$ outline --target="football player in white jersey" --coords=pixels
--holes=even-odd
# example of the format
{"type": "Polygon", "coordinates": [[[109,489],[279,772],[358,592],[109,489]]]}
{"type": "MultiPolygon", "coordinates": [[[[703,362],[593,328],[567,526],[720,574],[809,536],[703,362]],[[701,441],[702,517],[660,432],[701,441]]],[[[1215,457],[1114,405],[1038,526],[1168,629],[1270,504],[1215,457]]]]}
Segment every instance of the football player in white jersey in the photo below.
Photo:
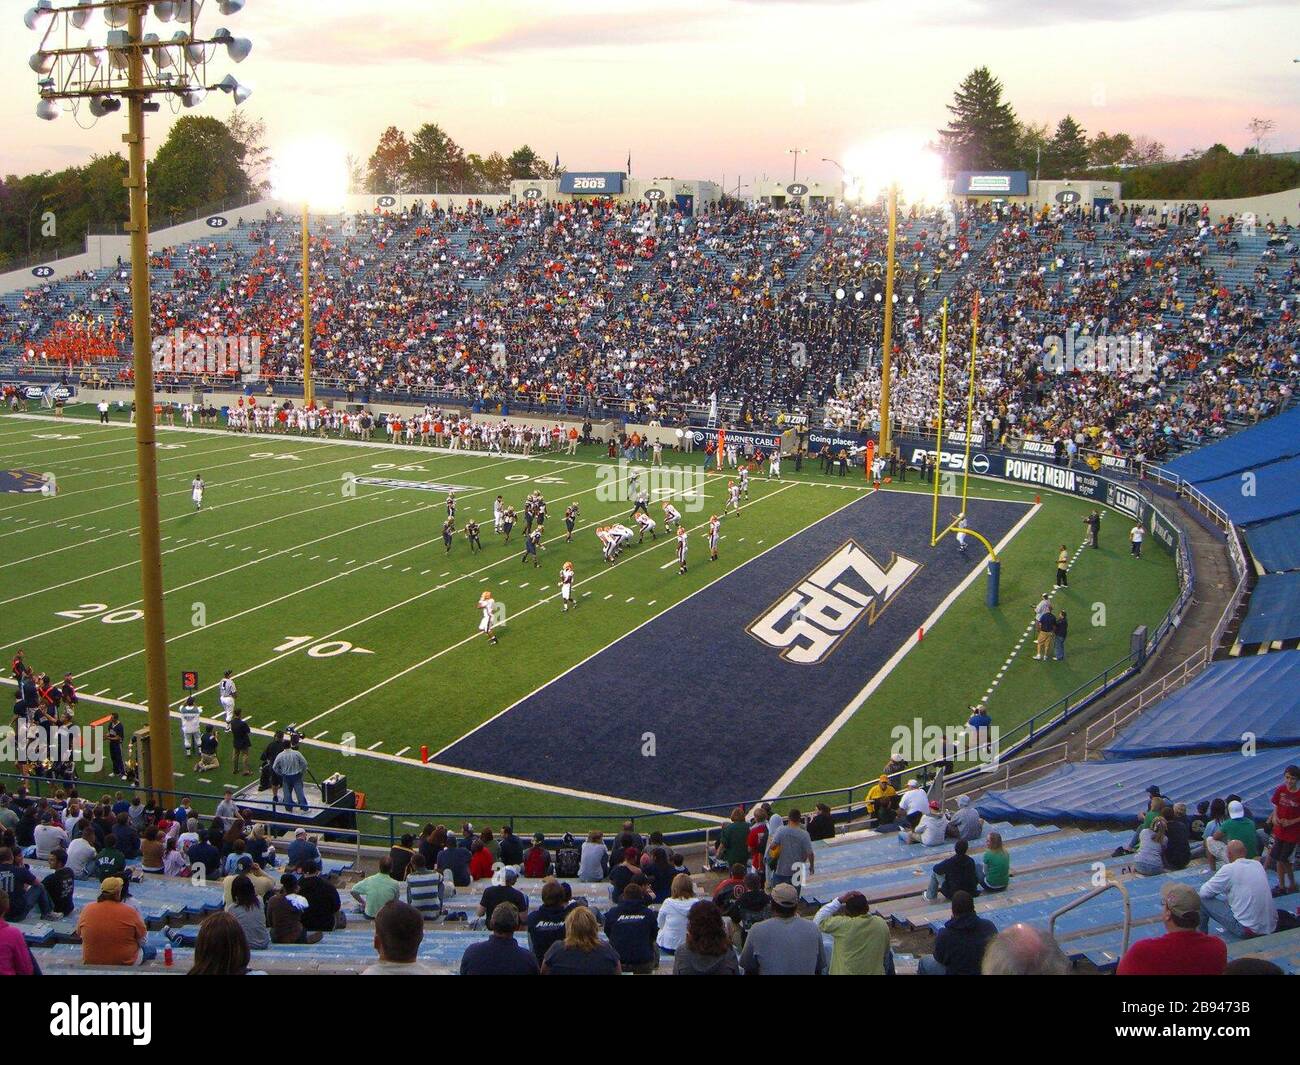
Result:
{"type": "Polygon", "coordinates": [[[199,737],[202,708],[196,705],[194,696],[190,694],[180,709],[182,739],[186,756],[199,753],[199,737]]]}
{"type": "Polygon", "coordinates": [[[672,503],[666,501],[663,503],[664,517],[666,529],[670,529],[681,524],[681,515],[672,503]]]}
{"type": "Polygon", "coordinates": [[[739,490],[746,500],[749,498],[749,471],[747,466],[742,465],[739,469],[738,473],[739,479],[739,490]]]}
{"type": "Polygon", "coordinates": [[[237,688],[233,679],[233,671],[228,669],[224,672],[222,680],[218,684],[218,695],[224,718],[228,727],[234,711],[237,688]]]}
{"type": "Polygon", "coordinates": [[[967,527],[967,519],[965,513],[961,512],[958,516],[956,524],[956,541],[959,551],[964,555],[967,550],[967,536],[965,530],[967,527]]]}
{"type": "Polygon", "coordinates": [[[201,509],[205,487],[205,483],[200,474],[196,473],[192,483],[192,498],[195,510],[201,509]]]}
{"type": "Polygon", "coordinates": [[[577,605],[573,595],[574,575],[574,569],[571,562],[566,561],[563,565],[560,577],[560,586],[562,602],[562,612],[567,612],[577,605]]]}
{"type": "Polygon", "coordinates": [[[718,557],[718,547],[720,524],[720,518],[716,515],[711,515],[708,528],[706,534],[708,540],[710,552],[710,561],[716,561],[718,557]]]}
{"type": "Polygon", "coordinates": [[[494,630],[497,605],[493,598],[492,593],[488,590],[484,590],[481,595],[478,604],[481,614],[481,619],[478,626],[478,631],[484,634],[490,643],[494,645],[498,642],[497,636],[494,630]]]}
{"type": "Polygon", "coordinates": [[[728,481],[728,497],[724,509],[724,516],[729,510],[734,510],[738,517],[741,509],[740,496],[740,487],[733,481],[728,481]]]}
{"type": "Polygon", "coordinates": [[[647,531],[651,536],[653,540],[657,540],[655,521],[651,518],[647,512],[638,512],[635,517],[636,524],[640,527],[640,535],[638,540],[638,544],[643,543],[647,531]]]}
{"type": "Polygon", "coordinates": [[[677,530],[677,560],[679,565],[678,574],[686,574],[687,568],[688,535],[684,527],[679,526],[677,530]]]}

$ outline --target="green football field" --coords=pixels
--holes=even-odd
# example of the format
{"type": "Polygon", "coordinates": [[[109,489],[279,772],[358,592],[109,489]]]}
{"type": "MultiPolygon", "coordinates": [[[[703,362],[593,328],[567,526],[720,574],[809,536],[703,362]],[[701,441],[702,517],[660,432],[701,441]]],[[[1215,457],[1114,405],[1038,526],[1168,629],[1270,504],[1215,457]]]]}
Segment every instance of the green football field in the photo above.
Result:
{"type": "MultiPolygon", "coordinates": [[[[629,548],[617,566],[605,566],[593,528],[627,516],[630,504],[611,497],[604,450],[583,447],[577,456],[502,457],[415,447],[359,446],[315,438],[159,428],[159,469],[170,699],[179,704],[181,670],[199,673],[199,703],[214,717],[217,682],[226,668],[235,670],[241,708],[257,730],[294,725],[307,737],[312,772],[319,780],[339,769],[366,795],[369,811],[404,811],[391,822],[399,833],[424,820],[523,818],[523,828],[608,828],[627,815],[666,827],[701,822],[564,789],[420,763],[423,748],[433,754],[686,597],[858,498],[866,483],[786,466],[781,482],[755,475],[743,523],[726,523],[719,563],[707,565],[700,532],[725,499],[725,478],[708,477],[700,510],[682,508],[692,536],[692,567],[678,575],[670,536],[629,548]],[[534,487],[545,494],[550,511],[540,569],[521,562],[522,523],[507,547],[492,531],[492,501],[498,493],[518,509],[534,487]],[[462,534],[444,551],[445,491],[355,482],[357,477],[457,486],[457,529],[470,517],[482,523],[483,552],[472,554],[462,534]],[[479,594],[486,588],[504,605],[506,621],[496,648],[477,634],[479,594]],[[580,609],[564,616],[556,583],[564,560],[574,562],[580,609]],[[582,511],[573,544],[565,544],[562,510],[576,500],[582,511]],[[208,487],[201,511],[192,506],[190,483],[200,472],[208,487]],[[572,820],[529,824],[528,815],[557,815],[572,820]]],[[[984,581],[976,580],[791,782],[791,793],[846,787],[873,778],[888,755],[890,729],[899,722],[960,723],[983,696],[1004,733],[1124,656],[1134,626],[1157,624],[1178,592],[1173,560],[1152,542],[1142,563],[1129,560],[1123,515],[1106,515],[1102,550],[1078,552],[1067,588],[1055,597],[1074,618],[1066,663],[1034,663],[1031,643],[1018,646],[1038,595],[1051,585],[1058,545],[1081,546],[1089,502],[1044,492],[1041,505],[1003,552],[1002,606],[991,612],[984,604],[984,581]]],[[[0,417],[0,469],[54,478],[56,493],[0,494],[0,651],[7,661],[21,647],[33,668],[58,676],[70,671],[91,707],[80,719],[118,708],[130,728],[145,722],[133,430],[120,420],[104,427],[72,410],[62,418],[0,417]]],[[[236,780],[225,748],[222,767],[199,777],[180,747],[178,723],[173,738],[178,788],[208,793],[236,780]]],[[[972,495],[1032,501],[1034,490],[972,479],[972,495]]],[[[714,742],[743,758],[745,738],[720,726],[714,742]]],[[[665,455],[666,464],[698,465],[701,455],[665,455]]],[[[373,831],[387,834],[388,818],[375,818],[373,831]]]]}

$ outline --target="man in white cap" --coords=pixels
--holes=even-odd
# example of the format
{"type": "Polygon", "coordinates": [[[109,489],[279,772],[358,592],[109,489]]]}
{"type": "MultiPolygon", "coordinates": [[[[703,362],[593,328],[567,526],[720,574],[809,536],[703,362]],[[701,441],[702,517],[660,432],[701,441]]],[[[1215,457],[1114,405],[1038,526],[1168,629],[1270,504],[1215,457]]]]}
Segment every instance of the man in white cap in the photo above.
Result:
{"type": "Polygon", "coordinates": [[[900,798],[899,807],[908,823],[909,827],[915,828],[920,819],[926,812],[929,806],[928,797],[916,779],[910,779],[906,785],[906,789],[900,798]]]}
{"type": "Polygon", "coordinates": [[[1257,833],[1254,821],[1246,815],[1244,806],[1240,801],[1234,800],[1228,803],[1228,818],[1220,822],[1215,830],[1205,842],[1208,861],[1212,872],[1220,865],[1229,861],[1227,852],[1229,843],[1234,840],[1241,841],[1246,856],[1253,859],[1258,856],[1257,833]]]}

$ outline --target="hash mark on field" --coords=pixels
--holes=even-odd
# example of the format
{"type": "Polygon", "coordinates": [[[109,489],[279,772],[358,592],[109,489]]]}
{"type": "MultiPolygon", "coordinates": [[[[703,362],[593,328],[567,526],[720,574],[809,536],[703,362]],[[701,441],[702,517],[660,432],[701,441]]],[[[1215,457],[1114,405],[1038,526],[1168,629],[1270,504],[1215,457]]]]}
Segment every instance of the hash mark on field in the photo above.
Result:
{"type": "Polygon", "coordinates": [[[653,606],[658,601],[656,600],[652,600],[647,603],[647,606],[653,606]]]}
{"type": "Polygon", "coordinates": [[[128,692],[119,697],[120,701],[125,701],[129,699],[134,693],[132,692],[128,692]]]}
{"type": "MultiPolygon", "coordinates": [[[[449,576],[451,571],[447,571],[440,574],[440,577],[444,577],[449,576]]],[[[428,573],[427,569],[425,572],[428,573]]]]}
{"type": "Polygon", "coordinates": [[[312,561],[317,560],[322,556],[318,555],[312,555],[314,556],[310,556],[309,561],[312,561]]]}
{"type": "Polygon", "coordinates": [[[530,582],[523,582],[518,586],[522,589],[528,587],[529,583],[530,582]]]}
{"type": "Polygon", "coordinates": [[[635,597],[630,597],[624,602],[628,603],[632,603],[634,601],[635,597]]]}
{"type": "Polygon", "coordinates": [[[402,824],[409,827],[420,827],[419,823],[415,822],[407,821],[403,821],[402,824]]]}
{"type": "Polygon", "coordinates": [[[327,560],[327,563],[332,563],[337,562],[337,557],[334,557],[327,560]]]}
{"type": "Polygon", "coordinates": [[[211,778],[198,777],[197,779],[201,782],[206,783],[212,783],[211,778]]]}
{"type": "Polygon", "coordinates": [[[400,757],[410,750],[410,746],[403,748],[397,752],[396,751],[395,757],[400,757]]]}
{"type": "Polygon", "coordinates": [[[276,720],[272,720],[272,721],[265,723],[262,727],[269,730],[276,724],[276,720]]]}
{"type": "Polygon", "coordinates": [[[380,746],[381,746],[383,741],[377,741],[367,748],[367,750],[372,751],[376,750],[380,746]]]}
{"type": "Polygon", "coordinates": [[[351,560],[349,560],[344,564],[348,566],[349,566],[353,565],[356,561],[355,559],[351,560]]]}
{"type": "Polygon", "coordinates": [[[613,597],[613,593],[612,593],[605,595],[604,599],[607,600],[613,597]]]}
{"type": "Polygon", "coordinates": [[[412,567],[408,566],[403,568],[400,572],[405,573],[410,571],[412,567]]]}
{"type": "Polygon", "coordinates": [[[392,564],[388,564],[382,567],[383,570],[387,570],[392,568],[392,564]]]}
{"type": "Polygon", "coordinates": [[[325,730],[320,733],[313,736],[313,740],[318,740],[327,735],[329,730],[325,730]]]}
{"type": "Polygon", "coordinates": [[[426,570],[422,570],[420,575],[426,575],[431,572],[429,569],[424,569],[426,570]]]}

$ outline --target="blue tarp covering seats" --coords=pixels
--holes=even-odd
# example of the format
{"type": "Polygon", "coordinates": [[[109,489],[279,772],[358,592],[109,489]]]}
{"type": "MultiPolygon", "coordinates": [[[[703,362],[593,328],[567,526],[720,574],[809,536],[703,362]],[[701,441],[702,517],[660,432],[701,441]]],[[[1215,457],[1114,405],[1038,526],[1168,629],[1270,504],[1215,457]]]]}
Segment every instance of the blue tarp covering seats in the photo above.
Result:
{"type": "Polygon", "coordinates": [[[1245,534],[1246,540],[1253,557],[1266,572],[1274,573],[1300,569],[1300,515],[1293,515],[1250,527],[1245,534]]]}
{"type": "Polygon", "coordinates": [[[1281,782],[1286,765],[1300,764],[1300,747],[1264,749],[1248,759],[1239,753],[1175,756],[1069,764],[1025,786],[988,794],[975,803],[984,819],[1050,821],[1132,822],[1147,803],[1146,787],[1155,784],[1172,799],[1190,804],[1232,794],[1241,795],[1251,815],[1260,820],[1271,812],[1269,797],[1281,782]]]}
{"type": "Polygon", "coordinates": [[[1211,480],[1198,482],[1197,487],[1207,496],[1226,511],[1235,523],[1245,525],[1300,513],[1300,458],[1289,458],[1211,480]]]}
{"type": "Polygon", "coordinates": [[[1300,638],[1300,573],[1267,574],[1260,578],[1250,597],[1248,613],[1239,630],[1238,641],[1243,644],[1256,644],[1300,638]]]}
{"type": "Polygon", "coordinates": [[[1169,462],[1163,469],[1195,483],[1233,474],[1281,459],[1300,456],[1300,407],[1283,413],[1249,429],[1176,458],[1169,462]]]}
{"type": "Polygon", "coordinates": [[[1251,732],[1259,745],[1300,745],[1300,652],[1286,651],[1280,653],[1215,662],[1185,687],[1156,704],[1119,733],[1105,749],[1106,758],[1134,758],[1195,749],[1239,750],[1244,732],[1251,732]]]}

